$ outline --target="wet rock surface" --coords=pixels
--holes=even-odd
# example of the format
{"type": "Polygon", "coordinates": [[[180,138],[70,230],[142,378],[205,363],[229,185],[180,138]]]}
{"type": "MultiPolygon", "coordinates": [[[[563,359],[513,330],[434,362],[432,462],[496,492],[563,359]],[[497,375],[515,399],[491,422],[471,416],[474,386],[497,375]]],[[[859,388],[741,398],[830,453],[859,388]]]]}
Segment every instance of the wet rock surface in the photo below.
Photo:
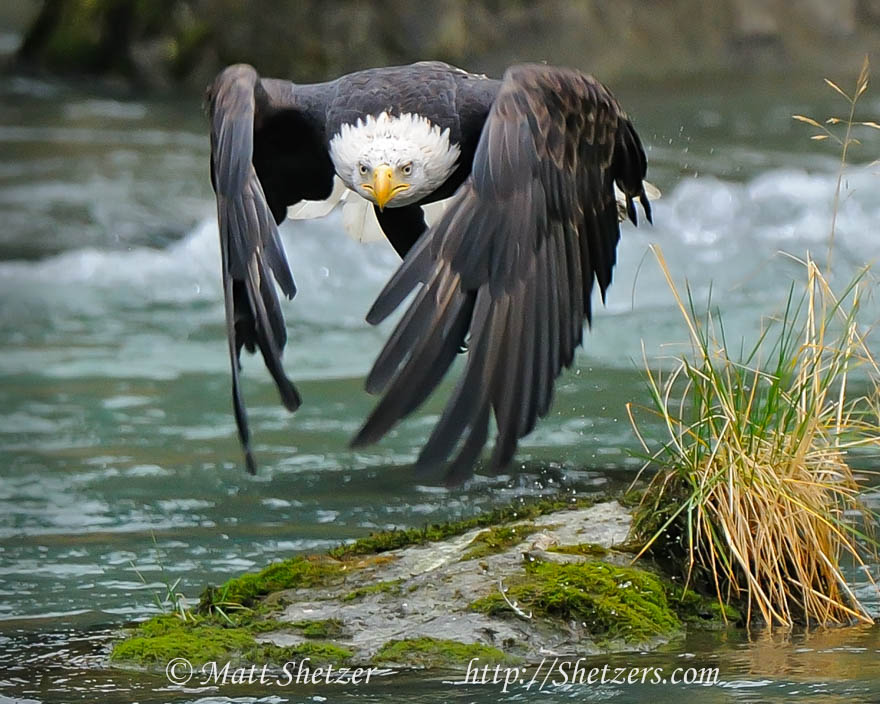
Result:
{"type": "Polygon", "coordinates": [[[629,511],[616,500],[590,505],[569,495],[526,504],[518,504],[457,522],[373,534],[320,555],[299,555],[206,589],[197,608],[165,613],[135,626],[115,646],[110,657],[114,664],[158,667],[178,656],[197,664],[222,658],[243,663],[286,663],[294,660],[363,666],[459,668],[478,658],[481,663],[531,663],[548,656],[577,657],[594,653],[650,649],[680,635],[686,627],[723,627],[738,620],[736,612],[682,588],[649,566],[631,566],[632,553],[615,549],[626,541],[632,520],[629,511]]]}
{"type": "MultiPolygon", "coordinates": [[[[615,501],[583,509],[564,511],[509,525],[526,526],[515,543],[495,553],[468,558],[468,550],[480,542],[487,529],[477,529],[443,542],[408,547],[384,553],[350,575],[343,584],[333,587],[281,591],[268,599],[286,605],[277,620],[288,623],[336,620],[343,634],[334,641],[354,652],[357,661],[372,661],[386,643],[395,640],[438,639],[496,647],[509,656],[531,659],[550,653],[590,653],[609,646],[600,646],[581,628],[563,622],[551,623],[519,607],[510,606],[505,614],[489,615],[470,608],[474,602],[492,594],[501,594],[511,579],[520,579],[525,565],[536,561],[585,562],[588,558],[551,552],[556,546],[586,544],[609,548],[625,540],[630,522],[628,511],[615,501]]],[[[269,632],[259,639],[281,646],[294,646],[308,639],[294,630],[269,632]]]]}

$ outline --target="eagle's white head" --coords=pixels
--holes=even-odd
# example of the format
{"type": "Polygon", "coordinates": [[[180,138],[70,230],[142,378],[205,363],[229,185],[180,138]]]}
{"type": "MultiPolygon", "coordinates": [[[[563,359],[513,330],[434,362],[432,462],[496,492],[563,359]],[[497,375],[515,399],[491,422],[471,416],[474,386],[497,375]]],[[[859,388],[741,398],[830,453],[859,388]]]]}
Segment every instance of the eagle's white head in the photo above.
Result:
{"type": "Polygon", "coordinates": [[[418,201],[432,193],[443,184],[455,168],[460,152],[458,145],[450,143],[449,129],[443,131],[423,116],[407,113],[395,116],[384,113],[358,120],[356,124],[344,124],[330,142],[330,154],[337,174],[349,188],[381,208],[404,206],[418,201]]]}

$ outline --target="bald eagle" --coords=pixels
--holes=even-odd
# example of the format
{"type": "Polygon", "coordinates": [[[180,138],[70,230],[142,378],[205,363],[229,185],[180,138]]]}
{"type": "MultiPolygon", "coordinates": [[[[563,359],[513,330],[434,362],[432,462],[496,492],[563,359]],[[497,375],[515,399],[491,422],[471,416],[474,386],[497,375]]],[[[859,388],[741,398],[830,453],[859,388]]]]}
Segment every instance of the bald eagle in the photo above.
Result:
{"type": "Polygon", "coordinates": [[[604,85],[579,71],[544,65],[511,66],[498,81],[438,62],[357,71],[328,82],[304,85],[262,77],[249,65],[234,65],[221,72],[207,92],[211,123],[211,179],[216,194],[235,418],[249,472],[256,471],[239,377],[240,350],[260,351],[287,410],[296,411],[302,399],[281,366],[287,331],[275,285],[290,299],[297,291],[277,229],[291,206],[349,191],[372,203],[378,224],[403,261],[366,315],[372,325],[387,318],[415,288],[416,294],[367,375],[366,389],[382,396],[351,444],[356,447],[376,442],[431,394],[461,351],[468,351],[464,370],[416,463],[420,469],[444,467],[449,484],[467,479],[487,440],[491,414],[498,428],[489,470],[498,471],[511,461],[518,442],[550,408],[555,380],[582,342],[584,320],[591,321],[591,295],[595,281],[604,300],[615,262],[621,215],[636,223],[636,198],[650,221],[644,149],[630,120],[604,85]],[[424,207],[447,198],[449,203],[433,226],[426,225],[424,207]]]}

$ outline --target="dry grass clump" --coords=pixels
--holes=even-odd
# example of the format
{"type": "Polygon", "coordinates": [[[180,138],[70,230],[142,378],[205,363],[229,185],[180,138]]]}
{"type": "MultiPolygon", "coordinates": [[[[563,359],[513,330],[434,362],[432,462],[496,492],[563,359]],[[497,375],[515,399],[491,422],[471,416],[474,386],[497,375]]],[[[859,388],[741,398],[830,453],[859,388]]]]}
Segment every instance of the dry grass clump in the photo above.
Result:
{"type": "MultiPolygon", "coordinates": [[[[853,455],[870,446],[880,447],[880,367],[865,341],[871,329],[859,324],[859,309],[875,284],[866,266],[838,296],[809,254],[802,262],[806,276],[802,290],[791,289],[782,315],[768,321],[752,350],[731,354],[719,314],[697,315],[689,289],[684,303],[659,248],[653,249],[688,329],[692,354],[678,358],[671,374],[646,372],[654,406],[646,410],[661,419],[670,439],[654,452],[640,433],[631,407],[630,417],[652,465],[663,468],[652,479],[634,523],[635,537],[646,542],[642,551],[684,563],[687,583],[714,590],[719,600],[745,603],[748,622],[759,616],[768,624],[873,622],[849,585],[840,567],[844,561],[863,568],[870,554],[876,562],[877,544],[872,534],[876,519],[859,500],[860,488],[850,463],[853,455]],[[855,375],[864,394],[853,392],[855,375]]],[[[848,118],[830,118],[823,124],[806,116],[793,116],[819,130],[813,139],[834,141],[842,148],[827,257],[829,271],[843,176],[855,126],[880,129],[876,122],[855,121],[856,103],[868,87],[869,66],[866,58],[852,96],[830,81],[825,81],[848,102],[848,118]]]]}
{"type": "Polygon", "coordinates": [[[848,585],[839,565],[847,555],[860,566],[873,543],[865,510],[859,500],[859,487],[847,459],[853,451],[880,442],[876,395],[848,396],[848,379],[860,366],[880,380],[880,370],[864,341],[868,331],[860,327],[855,316],[868,281],[867,271],[861,273],[838,299],[811,258],[803,262],[808,277],[803,297],[796,299],[793,290],[781,318],[769,322],[753,349],[734,358],[730,353],[719,316],[697,317],[690,295],[686,305],[680,296],[660,250],[654,250],[687,326],[693,354],[678,359],[676,368],[668,375],[647,371],[654,412],[667,428],[670,439],[650,456],[650,463],[665,468],[653,477],[634,527],[647,542],[642,553],[675,534],[687,557],[687,579],[696,568],[722,601],[745,602],[748,621],[758,614],[765,622],[787,625],[800,620],[822,624],[872,620],[848,585]]]}

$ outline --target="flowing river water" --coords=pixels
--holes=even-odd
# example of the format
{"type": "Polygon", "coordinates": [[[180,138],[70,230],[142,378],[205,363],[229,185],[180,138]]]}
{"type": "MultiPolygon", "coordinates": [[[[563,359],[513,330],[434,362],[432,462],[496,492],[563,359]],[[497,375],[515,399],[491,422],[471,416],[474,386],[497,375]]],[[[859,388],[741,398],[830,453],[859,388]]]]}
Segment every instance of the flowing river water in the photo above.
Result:
{"type": "MultiPolygon", "coordinates": [[[[216,224],[207,173],[208,144],[199,96],[138,100],[93,85],[0,77],[0,532],[0,701],[190,702],[373,701],[526,701],[537,693],[403,673],[380,678],[366,687],[174,688],[160,674],[112,669],[105,662],[110,641],[121,625],[153,614],[168,581],[193,600],[205,586],[298,552],[323,550],[376,529],[419,526],[564,488],[582,495],[621,490],[642,463],[624,404],[649,400],[640,372],[643,346],[653,365],[687,335],[648,244],[660,244],[679,283],[687,279],[700,302],[709,292],[722,310],[729,339],[754,338],[762,317],[780,312],[792,280],[802,280],[802,266],[778,252],[825,257],[838,163],[832,146],[809,141],[810,129],[790,119],[794,112],[825,118],[844,109],[818,78],[755,82],[729,76],[615,87],[647,145],[651,178],[663,191],[652,228],[624,226],[614,284],[572,369],[561,378],[552,412],[522,444],[512,472],[451,490],[415,482],[407,468],[437,417],[437,398],[375,448],[352,452],[346,444],[372,404],[361,382],[390,327],[372,329],[362,321],[369,304],[397,263],[387,244],[359,245],[344,236],[338,214],[321,221],[285,224],[282,230],[300,293],[286,308],[290,337],[285,363],[306,401],[295,417],[285,412],[259,359],[245,359],[243,376],[261,471],[251,478],[242,469],[230,403],[216,224]]],[[[708,702],[874,702],[880,700],[880,631],[874,626],[808,632],[695,634],[652,652],[590,658],[592,664],[720,667],[720,683],[712,687],[622,685],[546,687],[543,701],[680,701],[682,696],[708,702]]],[[[878,133],[865,133],[845,183],[834,256],[838,283],[880,254],[880,176],[867,163],[880,156],[878,133]]],[[[860,593],[876,614],[880,606],[863,573],[851,573],[860,593]]],[[[869,92],[862,102],[863,120],[880,118],[880,101],[869,92]]],[[[879,464],[869,456],[858,459],[862,470],[879,464]]],[[[646,427],[647,437],[660,438],[660,428],[646,427]]]]}

